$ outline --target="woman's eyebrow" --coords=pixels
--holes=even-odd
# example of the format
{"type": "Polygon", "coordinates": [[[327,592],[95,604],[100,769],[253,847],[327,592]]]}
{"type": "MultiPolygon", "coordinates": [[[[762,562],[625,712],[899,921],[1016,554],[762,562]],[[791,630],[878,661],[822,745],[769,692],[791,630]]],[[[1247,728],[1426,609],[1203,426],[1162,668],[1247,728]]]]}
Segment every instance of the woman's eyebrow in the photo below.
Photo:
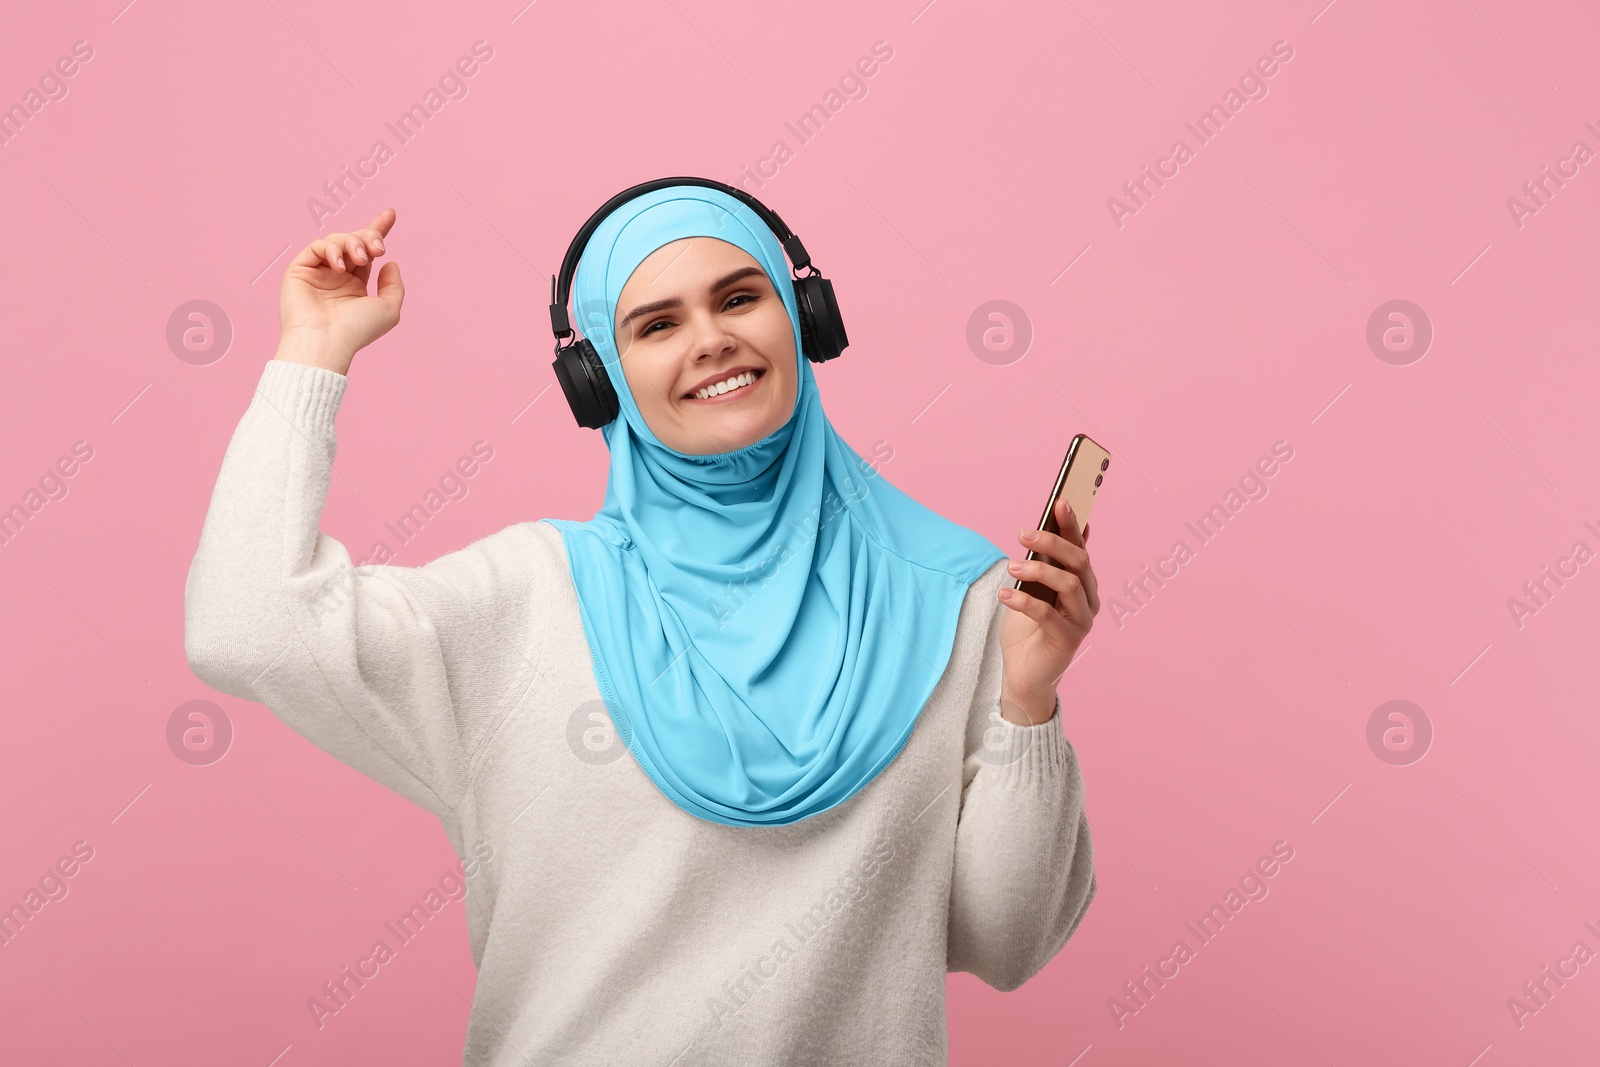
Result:
{"type": "MultiPolygon", "coordinates": [[[[659,311],[682,306],[683,302],[679,297],[638,305],[617,322],[615,329],[619,331],[634,318],[659,311]]],[[[709,287],[708,292],[715,293],[746,277],[753,275],[765,275],[763,268],[748,266],[734,271],[715,282],[709,287]]]]}

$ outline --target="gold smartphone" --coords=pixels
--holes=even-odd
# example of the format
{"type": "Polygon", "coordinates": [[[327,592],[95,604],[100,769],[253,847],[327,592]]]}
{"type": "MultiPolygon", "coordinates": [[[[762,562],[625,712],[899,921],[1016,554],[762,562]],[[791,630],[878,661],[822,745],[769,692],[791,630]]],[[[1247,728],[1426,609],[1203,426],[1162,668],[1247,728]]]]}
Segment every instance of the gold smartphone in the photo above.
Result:
{"type": "MultiPolygon", "coordinates": [[[[1077,434],[1071,441],[1056,481],[1037,529],[1057,534],[1061,532],[1055,517],[1056,501],[1064,495],[1074,514],[1083,535],[1087,537],[1090,513],[1110,462],[1109,451],[1085,435],[1077,434]]],[[[1055,604],[1055,590],[1040,582],[1016,580],[1013,587],[1050,604],[1055,604]]],[[[1025,559],[1032,560],[1042,558],[1040,553],[1030,550],[1025,559]]]]}

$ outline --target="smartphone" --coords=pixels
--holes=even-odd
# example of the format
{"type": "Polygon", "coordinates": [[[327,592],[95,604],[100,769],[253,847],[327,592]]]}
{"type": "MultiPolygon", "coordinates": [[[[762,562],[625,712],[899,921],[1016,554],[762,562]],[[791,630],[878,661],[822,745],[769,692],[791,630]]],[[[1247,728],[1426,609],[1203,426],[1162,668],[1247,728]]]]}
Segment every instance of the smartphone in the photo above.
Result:
{"type": "MultiPolygon", "coordinates": [[[[1109,451],[1085,435],[1077,434],[1071,441],[1056,481],[1037,529],[1059,535],[1061,531],[1055,517],[1056,502],[1064,495],[1067,499],[1082,533],[1087,536],[1091,511],[1110,461],[1109,451]]],[[[1055,591],[1043,582],[1017,580],[1013,587],[1049,603],[1055,603],[1055,591]]],[[[1025,559],[1032,560],[1042,558],[1040,553],[1030,550],[1025,559]]]]}

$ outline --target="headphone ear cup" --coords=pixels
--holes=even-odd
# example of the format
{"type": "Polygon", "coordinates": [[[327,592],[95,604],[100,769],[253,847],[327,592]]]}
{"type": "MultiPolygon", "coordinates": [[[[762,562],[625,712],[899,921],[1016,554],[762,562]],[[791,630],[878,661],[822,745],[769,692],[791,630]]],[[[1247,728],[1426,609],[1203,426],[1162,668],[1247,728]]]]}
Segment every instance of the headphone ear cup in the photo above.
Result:
{"type": "Polygon", "coordinates": [[[602,428],[616,418],[620,408],[618,398],[605,369],[603,361],[586,338],[559,349],[552,365],[570,407],[579,425],[586,428],[602,428]]]}
{"type": "Polygon", "coordinates": [[[839,356],[849,344],[831,282],[819,274],[811,274],[795,280],[797,305],[800,310],[803,342],[807,358],[816,364],[839,356]]]}

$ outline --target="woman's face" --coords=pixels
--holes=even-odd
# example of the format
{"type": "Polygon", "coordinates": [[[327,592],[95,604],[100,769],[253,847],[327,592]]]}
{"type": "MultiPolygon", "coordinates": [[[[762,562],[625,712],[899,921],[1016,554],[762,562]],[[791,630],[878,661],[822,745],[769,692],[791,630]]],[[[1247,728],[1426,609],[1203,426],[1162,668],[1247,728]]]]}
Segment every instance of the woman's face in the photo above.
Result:
{"type": "Polygon", "coordinates": [[[714,237],[693,237],[673,241],[656,250],[635,268],[616,302],[614,335],[627,384],[648,427],[664,445],[686,454],[710,454],[734,451],[761,440],[783,426],[794,410],[798,376],[793,327],[783,301],[757,261],[743,249],[714,237]],[[717,395],[701,395],[706,387],[721,387],[717,395]]]}

